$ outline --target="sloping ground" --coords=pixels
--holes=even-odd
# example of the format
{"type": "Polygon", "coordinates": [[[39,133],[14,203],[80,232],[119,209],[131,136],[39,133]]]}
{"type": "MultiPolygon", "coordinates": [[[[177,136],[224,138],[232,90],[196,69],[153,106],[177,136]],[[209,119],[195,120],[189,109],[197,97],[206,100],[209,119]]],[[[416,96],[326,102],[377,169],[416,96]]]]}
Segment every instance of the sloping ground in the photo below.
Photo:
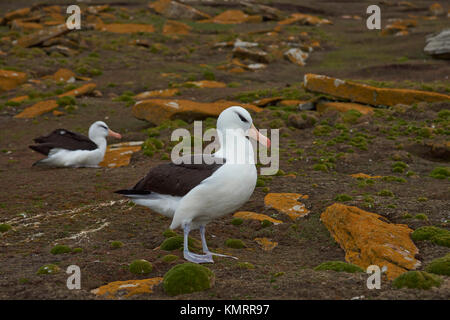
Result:
{"type": "MultiPolygon", "coordinates": [[[[151,11],[147,1],[111,1],[107,7],[89,8],[83,31],[72,31],[26,49],[13,42],[36,31],[26,22],[0,25],[0,69],[25,73],[27,79],[0,93],[0,223],[12,227],[0,235],[0,299],[103,299],[90,291],[112,282],[162,277],[174,264],[183,263],[181,250],[165,251],[160,248],[170,220],[142,207],[132,205],[112,192],[135,184],[150,168],[167,159],[171,149],[170,136],[173,129],[182,126],[193,132],[193,124],[178,120],[149,122],[133,117],[136,95],[148,91],[155,92],[153,98],[174,105],[175,100],[208,103],[224,100],[261,107],[261,112],[251,111],[257,128],[280,129],[280,170],[276,176],[261,176],[252,198],[239,210],[262,214],[282,223],[272,224],[260,220],[244,219],[239,225],[231,215],[210,223],[207,235],[212,250],[237,256],[239,260],[219,258],[209,267],[215,274],[215,286],[209,290],[181,296],[186,299],[348,299],[362,296],[366,299],[450,299],[450,279],[443,275],[441,287],[428,290],[395,288],[385,275],[379,291],[366,288],[367,274],[313,270],[317,265],[329,261],[343,261],[355,251],[347,249],[359,240],[345,242],[339,233],[328,229],[320,217],[333,204],[340,203],[382,216],[373,223],[389,230],[401,230],[401,242],[396,242],[393,250],[409,249],[411,264],[402,262],[402,271],[414,268],[423,271],[431,261],[448,253],[450,248],[431,241],[410,241],[409,232],[424,226],[434,226],[449,230],[450,179],[446,175],[448,168],[449,102],[413,103],[409,105],[377,106],[339,96],[335,91],[313,92],[303,88],[304,75],[309,73],[358,82],[372,87],[417,90],[449,95],[448,75],[450,71],[448,61],[431,58],[423,53],[426,35],[439,31],[448,21],[446,16],[432,16],[428,1],[412,1],[412,6],[386,2],[382,6],[382,27],[387,26],[392,18],[413,19],[417,22],[404,36],[384,35],[365,28],[365,3],[314,1],[270,3],[283,16],[253,9],[233,3],[218,1],[211,5],[202,1],[188,3],[213,18],[227,10],[242,10],[242,23],[232,24],[166,17],[151,11]],[[142,150],[134,153],[128,166],[93,169],[50,169],[30,167],[40,156],[27,148],[34,138],[57,128],[65,128],[86,134],[90,123],[101,119],[123,135],[123,141],[145,141],[142,150]],[[81,290],[67,290],[65,268],[78,264],[82,273],[81,290]],[[16,118],[22,111],[43,101],[56,101],[52,108],[29,119],[16,118]],[[136,275],[129,271],[128,264],[137,259],[144,259],[154,264],[150,274],[136,275]],[[285,58],[284,53],[293,47],[309,53],[303,67],[285,58]],[[188,26],[181,34],[162,34],[167,20],[176,20],[188,26]],[[51,263],[60,266],[59,274],[37,275],[38,268],[51,263]],[[52,254],[51,250],[57,243],[76,249],[70,253],[52,254]],[[227,86],[206,88],[193,84],[201,80],[216,81],[227,86]],[[241,239],[245,246],[241,249],[227,248],[226,239],[241,239]],[[62,67],[71,71],[70,78],[51,80],[62,67]],[[314,111],[298,111],[298,106],[308,101],[314,111]],[[169,264],[162,258],[170,253],[179,260],[169,264]],[[243,46],[251,52],[236,54],[235,46],[243,46]],[[91,83],[89,92],[73,92],[91,83]],[[266,205],[275,198],[281,206],[266,205]],[[103,23],[115,25],[102,32],[103,23]],[[314,17],[294,16],[290,13],[308,14],[314,17]],[[123,30],[119,24],[134,24],[123,30]],[[353,110],[371,110],[363,115],[353,110]],[[113,246],[112,241],[120,241],[123,246],[113,246]],[[298,204],[291,197],[298,193],[298,204]],[[169,92],[174,96],[157,96],[169,92]]],[[[62,8],[49,8],[35,7],[20,20],[44,15],[33,23],[42,25],[61,20],[62,8]]],[[[142,294],[132,295],[132,299],[170,299],[161,286],[150,281],[153,287],[142,294]]],[[[2,13],[32,6],[29,0],[0,3],[2,13]]],[[[203,118],[205,127],[215,127],[215,119],[197,110],[194,114],[185,114],[182,119],[203,118]]],[[[366,254],[364,263],[378,260],[366,254]]],[[[357,238],[358,230],[349,230],[357,238]]]]}

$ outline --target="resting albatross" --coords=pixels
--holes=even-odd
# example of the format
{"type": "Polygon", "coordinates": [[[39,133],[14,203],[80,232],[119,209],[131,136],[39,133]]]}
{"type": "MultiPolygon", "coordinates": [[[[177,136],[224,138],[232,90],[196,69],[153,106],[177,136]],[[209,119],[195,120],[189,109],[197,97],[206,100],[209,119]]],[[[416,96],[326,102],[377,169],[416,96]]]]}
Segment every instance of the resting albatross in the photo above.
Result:
{"type": "Polygon", "coordinates": [[[247,202],[254,190],[257,178],[257,172],[254,162],[254,154],[253,147],[247,137],[253,138],[269,148],[270,140],[257,131],[252,122],[251,115],[244,108],[237,106],[226,108],[219,116],[217,122],[217,129],[220,145],[220,149],[212,155],[203,155],[183,156],[180,164],[173,162],[156,166],[131,189],[115,191],[128,197],[137,204],[145,206],[172,219],[171,229],[182,227],[184,231],[184,259],[196,263],[204,263],[213,262],[212,255],[224,256],[210,251],[207,246],[205,235],[205,226],[212,220],[233,212],[247,202]],[[188,250],[188,236],[190,231],[199,228],[204,255],[194,254],[188,250]]]}
{"type": "Polygon", "coordinates": [[[103,160],[107,144],[106,137],[111,136],[120,139],[121,135],[109,129],[105,122],[97,121],[90,126],[89,131],[89,137],[63,129],[56,129],[48,135],[36,138],[34,141],[37,145],[28,146],[32,149],[48,157],[34,163],[33,165],[44,165],[60,167],[98,167],[98,164],[103,160]]]}

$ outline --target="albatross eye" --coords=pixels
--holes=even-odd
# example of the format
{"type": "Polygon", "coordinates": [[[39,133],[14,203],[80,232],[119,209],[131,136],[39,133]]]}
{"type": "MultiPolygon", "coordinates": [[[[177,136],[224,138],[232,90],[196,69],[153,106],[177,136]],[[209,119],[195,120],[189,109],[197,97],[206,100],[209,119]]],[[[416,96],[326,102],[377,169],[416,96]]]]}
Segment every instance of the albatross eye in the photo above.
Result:
{"type": "Polygon", "coordinates": [[[248,120],[239,113],[236,112],[240,119],[242,121],[246,123],[248,123],[248,120]]]}
{"type": "Polygon", "coordinates": [[[106,130],[108,130],[108,128],[107,127],[103,125],[99,125],[100,127],[106,130]]]}

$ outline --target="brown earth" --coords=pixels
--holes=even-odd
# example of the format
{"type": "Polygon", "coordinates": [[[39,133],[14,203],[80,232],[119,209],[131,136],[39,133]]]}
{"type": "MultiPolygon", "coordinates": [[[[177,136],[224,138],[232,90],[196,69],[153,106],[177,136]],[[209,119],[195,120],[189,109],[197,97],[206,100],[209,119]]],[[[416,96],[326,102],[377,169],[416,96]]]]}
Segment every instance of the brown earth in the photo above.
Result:
{"type": "MultiPolygon", "coordinates": [[[[90,123],[102,119],[126,141],[146,141],[151,125],[132,116],[133,96],[146,91],[179,88],[174,99],[207,102],[223,100],[252,104],[264,98],[280,97],[284,100],[308,101],[316,98],[316,94],[305,91],[301,83],[306,72],[366,83],[373,86],[402,88],[450,94],[448,61],[433,59],[424,54],[425,36],[439,31],[450,24],[446,15],[428,20],[430,1],[412,1],[414,8],[387,2],[381,4],[383,28],[392,18],[415,19],[417,23],[406,36],[381,35],[379,31],[367,30],[365,22],[367,2],[295,1],[260,2],[281,10],[287,19],[292,13],[310,14],[333,22],[318,26],[304,25],[298,21],[276,29],[278,21],[267,20],[236,24],[218,24],[187,20],[179,20],[192,28],[189,33],[176,38],[162,35],[163,26],[168,19],[150,11],[147,0],[129,2],[108,0],[109,8],[103,15],[91,15],[92,19],[100,17],[107,23],[150,24],[155,32],[118,34],[88,28],[67,33],[57,40],[79,52],[72,56],[46,51],[39,45],[28,49],[15,45],[13,41],[30,34],[33,30],[13,30],[7,25],[0,25],[0,68],[27,73],[28,82],[0,95],[0,223],[10,224],[12,229],[0,235],[0,299],[99,299],[90,291],[111,282],[162,277],[173,266],[160,259],[170,253],[180,257],[177,263],[183,262],[181,251],[167,252],[158,248],[171,221],[143,207],[132,205],[112,192],[133,185],[169,153],[171,128],[157,128],[163,147],[150,156],[140,151],[133,154],[130,165],[117,168],[83,169],[56,169],[31,167],[41,156],[28,149],[34,138],[58,128],[64,128],[86,134],[90,123]],[[233,42],[237,39],[257,43],[271,58],[266,68],[253,71],[245,68],[235,73],[219,67],[232,63],[232,47],[215,47],[220,42],[233,42]],[[48,113],[29,119],[14,118],[24,109],[41,101],[54,100],[66,92],[86,85],[87,81],[96,85],[94,91],[75,98],[75,105],[57,106],[58,116],[48,113]],[[309,55],[305,66],[299,67],[282,57],[291,42],[307,44],[314,41],[321,43],[309,55]],[[67,290],[65,268],[78,264],[82,273],[81,290],[67,290]],[[144,259],[153,263],[153,272],[144,276],[135,276],[127,267],[135,259],[144,259]],[[74,85],[43,78],[62,68],[71,70],[78,76],[74,85]],[[226,88],[195,88],[183,84],[201,80],[216,80],[227,84],[226,88]],[[56,243],[84,249],[81,253],[51,254],[50,250],[56,243]],[[62,271],[53,275],[37,275],[36,270],[48,263],[58,264],[62,271]],[[122,241],[124,247],[111,249],[111,241],[122,241]],[[29,96],[21,102],[7,103],[11,98],[29,96]],[[341,17],[359,15],[362,20],[341,17]]],[[[174,297],[185,299],[347,299],[362,296],[366,299],[450,299],[450,278],[444,276],[441,287],[428,290],[396,289],[383,277],[381,290],[369,290],[366,286],[367,275],[312,270],[321,263],[332,260],[345,261],[345,253],[320,220],[320,216],[340,193],[352,196],[346,203],[380,215],[390,222],[407,225],[412,229],[428,225],[449,229],[450,180],[429,177],[435,167],[448,167],[448,148],[431,158],[421,147],[433,144],[447,147],[449,124],[437,115],[450,108],[449,103],[420,104],[376,110],[373,114],[357,116],[330,111],[315,115],[316,121],[306,129],[297,129],[288,122],[289,115],[301,113],[293,106],[277,105],[278,98],[259,113],[251,112],[257,128],[280,128],[280,174],[264,180],[241,210],[263,214],[284,222],[263,228],[260,221],[248,219],[238,226],[231,224],[232,214],[208,224],[207,237],[211,249],[237,256],[239,260],[220,258],[207,265],[216,275],[215,287],[206,291],[174,297]],[[301,199],[309,214],[295,219],[265,205],[264,199],[268,193],[296,193],[309,196],[301,199]],[[349,176],[356,173],[403,178],[405,182],[376,179],[372,183],[349,176]],[[244,249],[230,249],[223,244],[229,238],[240,239],[247,245],[244,249]],[[265,239],[278,245],[265,251],[255,239],[265,239]],[[408,165],[404,172],[393,172],[393,166],[398,160],[408,165]],[[238,262],[252,262],[254,269],[239,268],[238,262]],[[393,196],[378,195],[384,189],[391,191],[393,196]],[[340,141],[331,141],[344,133],[349,136],[340,141]],[[427,220],[414,218],[418,214],[426,214],[427,220]]],[[[235,3],[218,1],[212,3],[188,1],[190,5],[214,18],[226,10],[247,10],[235,3]]],[[[448,253],[449,248],[426,242],[416,242],[422,269],[432,260],[448,253]]],[[[40,2],[19,0],[0,3],[0,15],[40,2]]],[[[149,294],[133,295],[131,299],[169,299],[160,284],[149,294]]],[[[52,1],[64,8],[72,1],[52,1]]],[[[247,66],[256,62],[248,60],[241,62],[247,66]]],[[[193,124],[182,125],[192,131],[193,124]]]]}

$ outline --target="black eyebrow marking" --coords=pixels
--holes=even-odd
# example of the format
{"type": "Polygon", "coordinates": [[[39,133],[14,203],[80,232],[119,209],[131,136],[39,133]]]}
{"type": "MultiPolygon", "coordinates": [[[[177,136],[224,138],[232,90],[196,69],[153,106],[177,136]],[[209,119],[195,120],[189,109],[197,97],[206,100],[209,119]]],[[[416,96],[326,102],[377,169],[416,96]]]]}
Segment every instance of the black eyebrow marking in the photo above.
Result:
{"type": "Polygon", "coordinates": [[[245,122],[249,122],[246,118],[241,115],[240,113],[236,112],[236,113],[239,117],[241,121],[245,122]]]}
{"type": "Polygon", "coordinates": [[[109,129],[105,126],[100,124],[99,126],[105,129],[106,130],[107,130],[109,129]]]}

